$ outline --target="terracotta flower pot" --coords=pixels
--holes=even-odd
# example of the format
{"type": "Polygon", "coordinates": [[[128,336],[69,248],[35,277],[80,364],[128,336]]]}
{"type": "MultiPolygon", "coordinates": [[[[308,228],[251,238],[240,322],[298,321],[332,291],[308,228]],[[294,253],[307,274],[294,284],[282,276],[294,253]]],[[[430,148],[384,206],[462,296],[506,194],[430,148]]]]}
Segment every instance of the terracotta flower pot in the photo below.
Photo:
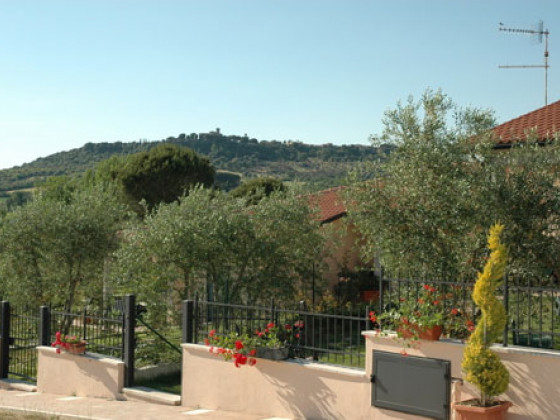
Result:
{"type": "Polygon", "coordinates": [[[509,401],[499,401],[499,404],[489,407],[485,407],[469,404],[469,402],[477,401],[475,400],[466,401],[457,403],[453,403],[452,406],[456,414],[456,420],[505,420],[507,411],[513,404],[509,401]]]}
{"type": "Polygon", "coordinates": [[[397,328],[397,332],[405,339],[409,339],[415,336],[421,339],[431,341],[438,341],[443,331],[442,326],[437,325],[432,327],[420,327],[414,324],[409,324],[406,326],[402,326],[397,328]]]}
{"type": "Polygon", "coordinates": [[[368,302],[380,300],[379,299],[380,292],[377,290],[368,290],[366,291],[361,291],[360,294],[360,300],[363,302],[368,302]]]}
{"type": "Polygon", "coordinates": [[[67,345],[65,348],[69,353],[76,354],[84,354],[85,352],[86,346],[86,342],[82,342],[78,343],[67,343],[67,345]]]}

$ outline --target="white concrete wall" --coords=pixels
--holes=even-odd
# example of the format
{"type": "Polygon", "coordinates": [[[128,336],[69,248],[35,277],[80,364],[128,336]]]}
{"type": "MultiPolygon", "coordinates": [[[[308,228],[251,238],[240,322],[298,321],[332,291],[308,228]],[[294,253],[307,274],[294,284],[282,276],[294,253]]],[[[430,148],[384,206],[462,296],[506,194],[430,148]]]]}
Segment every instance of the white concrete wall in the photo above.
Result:
{"type": "Polygon", "coordinates": [[[124,382],[124,361],[91,353],[83,355],[76,355],[65,352],[57,353],[55,348],[42,346],[37,348],[38,356],[37,391],[41,392],[73,396],[94,397],[114,399],[124,399],[122,393],[124,382]]]}
{"type": "MultiPolygon", "coordinates": [[[[281,417],[299,419],[398,419],[402,420],[423,419],[423,417],[371,407],[371,385],[369,381],[372,363],[372,353],[374,349],[398,353],[403,349],[403,343],[392,336],[381,336],[369,331],[364,333],[366,340],[366,371],[347,368],[340,368],[293,360],[278,362],[258,359],[255,367],[244,366],[236,369],[231,361],[227,362],[209,353],[208,347],[191,344],[183,344],[183,376],[182,405],[251,413],[271,417],[281,417]]],[[[496,346],[497,351],[509,369],[511,377],[509,390],[501,397],[514,403],[508,414],[508,420],[551,419],[560,418],[560,353],[543,350],[496,346]]],[[[443,340],[436,342],[421,341],[418,349],[406,348],[407,354],[451,360],[452,377],[463,378],[460,366],[464,344],[457,341],[443,340]]],[[[476,396],[475,390],[468,384],[454,383],[452,389],[452,401],[458,401],[476,396]]]]}

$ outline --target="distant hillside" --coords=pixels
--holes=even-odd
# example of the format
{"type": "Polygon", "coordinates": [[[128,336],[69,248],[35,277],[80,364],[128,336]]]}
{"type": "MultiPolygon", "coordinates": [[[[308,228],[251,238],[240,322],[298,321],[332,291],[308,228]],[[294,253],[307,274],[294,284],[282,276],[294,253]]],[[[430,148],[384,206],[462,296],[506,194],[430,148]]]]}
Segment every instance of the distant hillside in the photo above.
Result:
{"type": "Polygon", "coordinates": [[[11,169],[0,170],[0,191],[19,190],[32,187],[52,175],[79,175],[97,164],[115,154],[130,154],[147,150],[163,142],[168,142],[191,148],[197,152],[208,157],[216,169],[240,173],[243,177],[274,176],[286,181],[304,181],[320,188],[338,185],[350,168],[359,162],[373,158],[379,153],[384,154],[389,151],[389,146],[378,149],[364,145],[312,145],[291,141],[262,141],[244,136],[231,136],[223,135],[218,131],[214,132],[188,135],[182,134],[159,141],[152,141],[101,143],[87,143],[83,147],[54,154],[11,169]]]}

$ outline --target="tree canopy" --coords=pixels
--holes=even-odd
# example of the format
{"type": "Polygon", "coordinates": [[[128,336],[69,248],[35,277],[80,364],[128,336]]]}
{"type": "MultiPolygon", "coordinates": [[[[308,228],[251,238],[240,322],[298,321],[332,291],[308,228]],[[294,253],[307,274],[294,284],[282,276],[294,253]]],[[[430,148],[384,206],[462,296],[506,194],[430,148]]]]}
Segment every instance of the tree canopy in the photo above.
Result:
{"type": "Polygon", "coordinates": [[[495,151],[491,128],[495,125],[490,111],[460,108],[441,92],[427,91],[419,101],[410,100],[385,113],[385,130],[379,140],[393,142],[397,147],[388,160],[371,162],[372,171],[380,175],[375,180],[361,181],[357,173],[350,195],[350,213],[365,238],[364,255],[370,258],[378,253],[387,268],[409,270],[416,273],[426,273],[461,277],[472,280],[483,264],[485,256],[485,233],[492,224],[498,221],[509,225],[503,239],[510,247],[510,270],[541,275],[556,269],[555,257],[560,250],[558,235],[560,203],[556,172],[560,158],[560,145],[556,143],[545,147],[537,146],[529,140],[507,151],[495,151]]]}
{"type": "Polygon", "coordinates": [[[276,178],[270,177],[260,177],[245,181],[241,185],[230,192],[233,197],[241,198],[245,198],[248,204],[257,204],[262,198],[270,196],[274,192],[278,193],[286,191],[286,187],[282,181],[276,178]]]}
{"type": "Polygon", "coordinates": [[[143,299],[156,303],[162,301],[161,294],[167,296],[171,293],[178,300],[191,296],[196,292],[210,291],[218,299],[224,301],[268,303],[270,298],[291,298],[309,281],[313,265],[322,250],[322,236],[306,202],[298,197],[280,197],[274,194],[261,200],[257,206],[246,207],[245,200],[235,198],[225,193],[198,188],[174,203],[162,204],[154,214],[150,214],[138,228],[128,233],[129,241],[118,251],[115,269],[115,277],[124,289],[137,291],[143,299]]]}
{"type": "Polygon", "coordinates": [[[148,209],[152,209],[161,202],[170,203],[194,186],[199,185],[210,187],[213,183],[215,170],[207,159],[200,156],[190,149],[170,144],[163,144],[145,152],[141,152],[125,157],[114,157],[100,164],[97,169],[97,179],[112,180],[121,186],[124,193],[129,199],[133,206],[143,200],[146,202],[148,209]]]}
{"type": "Polygon", "coordinates": [[[118,200],[113,192],[96,187],[81,187],[59,195],[37,192],[33,200],[9,213],[2,220],[0,226],[0,276],[3,280],[2,285],[2,296],[17,304],[43,304],[62,305],[67,312],[71,310],[78,297],[101,300],[103,281],[103,271],[106,260],[117,247],[117,229],[128,215],[126,209],[118,200]]]}

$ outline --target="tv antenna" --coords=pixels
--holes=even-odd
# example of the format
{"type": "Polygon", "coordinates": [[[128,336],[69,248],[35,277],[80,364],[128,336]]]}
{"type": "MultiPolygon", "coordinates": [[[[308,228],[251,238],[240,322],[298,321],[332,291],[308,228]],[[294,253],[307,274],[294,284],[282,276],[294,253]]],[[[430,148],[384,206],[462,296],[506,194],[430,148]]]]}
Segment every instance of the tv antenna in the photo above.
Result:
{"type": "Polygon", "coordinates": [[[537,25],[537,29],[509,28],[505,27],[503,23],[499,22],[499,29],[500,31],[532,35],[537,37],[538,42],[542,44],[543,34],[545,39],[544,52],[544,61],[543,65],[500,65],[499,68],[544,68],[545,74],[545,106],[547,105],[548,75],[548,68],[550,67],[548,63],[548,58],[549,54],[548,47],[548,39],[549,33],[548,29],[543,29],[543,22],[544,21],[540,20],[537,25]]]}

